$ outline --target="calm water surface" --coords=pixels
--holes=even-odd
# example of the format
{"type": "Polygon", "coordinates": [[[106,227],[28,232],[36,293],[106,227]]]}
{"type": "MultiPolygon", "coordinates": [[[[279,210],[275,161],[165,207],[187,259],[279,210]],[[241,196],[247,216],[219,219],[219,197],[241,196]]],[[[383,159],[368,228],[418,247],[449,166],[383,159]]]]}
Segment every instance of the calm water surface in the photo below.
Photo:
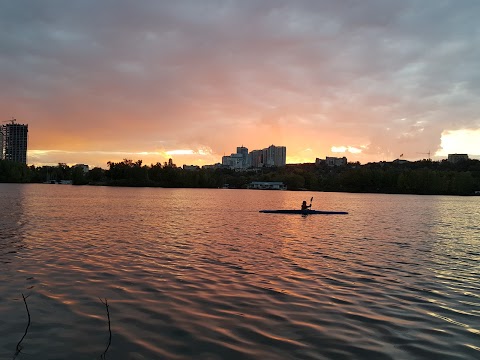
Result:
{"type": "Polygon", "coordinates": [[[12,359],[29,320],[21,294],[26,295],[31,323],[17,359],[99,359],[110,342],[106,307],[99,298],[108,300],[112,339],[105,358],[112,359],[480,359],[480,197],[423,196],[227,190],[76,187],[66,185],[0,184],[0,359],[12,359]],[[315,209],[348,211],[350,215],[308,216],[257,213],[261,209],[299,208],[302,200],[312,197],[315,209]]]}

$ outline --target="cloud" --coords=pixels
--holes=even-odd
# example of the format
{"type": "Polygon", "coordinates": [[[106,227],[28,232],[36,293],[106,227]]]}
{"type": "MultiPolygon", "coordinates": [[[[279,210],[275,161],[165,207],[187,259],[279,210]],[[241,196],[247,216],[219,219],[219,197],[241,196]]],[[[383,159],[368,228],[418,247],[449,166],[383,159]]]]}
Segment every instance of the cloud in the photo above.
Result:
{"type": "Polygon", "coordinates": [[[358,154],[362,152],[362,150],[363,149],[352,146],[332,146],[331,148],[331,152],[334,153],[344,153],[349,152],[353,154],[358,154]]]}
{"type": "Polygon", "coordinates": [[[459,153],[464,153],[472,155],[477,158],[480,157],[480,149],[478,145],[480,137],[480,129],[474,130],[465,130],[446,131],[442,133],[441,140],[441,149],[437,151],[436,156],[448,156],[448,154],[459,153]]]}
{"type": "Polygon", "coordinates": [[[146,153],[158,152],[162,162],[167,154],[163,150],[193,149],[189,162],[206,159],[196,149],[201,145],[209,148],[209,157],[219,160],[242,144],[251,149],[263,148],[273,144],[287,146],[287,158],[302,161],[311,161],[331,154],[336,144],[352,144],[348,156],[357,161],[376,161],[402,153],[434,152],[441,148],[442,134],[463,129],[480,129],[480,72],[478,65],[480,50],[476,14],[480,13],[480,3],[476,1],[448,1],[436,2],[368,0],[360,2],[318,1],[248,0],[223,2],[213,1],[120,1],[42,2],[30,1],[4,3],[0,12],[0,82],[0,105],[6,119],[13,115],[29,126],[29,148],[33,150],[55,150],[66,163],[73,152],[146,153]],[[169,145],[157,152],[160,143],[169,145]]]}

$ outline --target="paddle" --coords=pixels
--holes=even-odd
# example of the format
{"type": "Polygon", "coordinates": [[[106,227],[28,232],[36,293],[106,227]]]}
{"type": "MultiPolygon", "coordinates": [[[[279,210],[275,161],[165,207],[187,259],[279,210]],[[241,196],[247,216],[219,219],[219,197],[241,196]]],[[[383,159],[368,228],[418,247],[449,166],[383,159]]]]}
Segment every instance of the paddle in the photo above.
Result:
{"type": "Polygon", "coordinates": [[[313,198],[314,197],[311,197],[310,204],[309,208],[311,209],[313,198]]]}

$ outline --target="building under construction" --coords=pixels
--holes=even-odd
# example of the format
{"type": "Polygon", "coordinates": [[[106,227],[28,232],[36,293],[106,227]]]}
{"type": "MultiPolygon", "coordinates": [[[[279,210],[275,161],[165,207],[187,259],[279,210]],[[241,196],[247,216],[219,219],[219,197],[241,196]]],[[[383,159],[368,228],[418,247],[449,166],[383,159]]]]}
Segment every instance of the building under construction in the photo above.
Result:
{"type": "Polygon", "coordinates": [[[17,124],[15,119],[7,121],[8,123],[0,126],[0,159],[1,159],[27,164],[27,153],[28,131],[28,125],[22,124],[17,124]]]}

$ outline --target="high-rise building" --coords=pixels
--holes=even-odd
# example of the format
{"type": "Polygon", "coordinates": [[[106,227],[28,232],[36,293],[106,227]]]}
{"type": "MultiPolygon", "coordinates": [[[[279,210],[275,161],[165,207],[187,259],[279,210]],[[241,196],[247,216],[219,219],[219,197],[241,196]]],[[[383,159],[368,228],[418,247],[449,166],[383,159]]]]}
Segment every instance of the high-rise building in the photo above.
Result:
{"type": "Polygon", "coordinates": [[[284,146],[276,146],[272,145],[262,150],[263,156],[263,162],[265,166],[275,166],[279,167],[287,165],[286,164],[286,147],[284,146]]]}
{"type": "Polygon", "coordinates": [[[16,119],[12,119],[10,124],[2,125],[0,128],[1,138],[0,142],[1,148],[2,159],[27,164],[27,153],[28,131],[28,125],[20,124],[15,123],[16,119]]]}
{"type": "Polygon", "coordinates": [[[284,146],[276,146],[275,149],[274,162],[275,166],[285,166],[286,164],[286,147],[284,146]]]}
{"type": "Polygon", "coordinates": [[[242,145],[241,147],[237,147],[237,154],[241,154],[243,159],[243,166],[244,168],[248,168],[250,165],[248,159],[248,148],[247,148],[242,145]]]}
{"type": "Polygon", "coordinates": [[[263,166],[263,154],[262,150],[254,150],[250,152],[248,156],[250,165],[251,166],[255,168],[259,168],[263,166]]]}
{"type": "Polygon", "coordinates": [[[241,147],[237,147],[237,154],[241,154],[245,156],[248,155],[248,148],[247,148],[243,146],[239,146],[241,147]]]}

